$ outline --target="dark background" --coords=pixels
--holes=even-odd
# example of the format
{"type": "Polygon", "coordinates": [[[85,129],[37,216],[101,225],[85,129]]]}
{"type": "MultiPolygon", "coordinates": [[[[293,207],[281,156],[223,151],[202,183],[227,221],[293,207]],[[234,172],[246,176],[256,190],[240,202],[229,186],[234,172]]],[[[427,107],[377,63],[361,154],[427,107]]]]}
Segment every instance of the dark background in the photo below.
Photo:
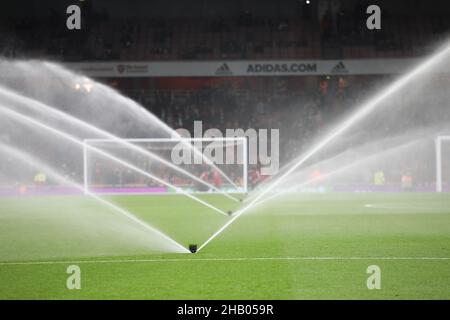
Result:
{"type": "Polygon", "coordinates": [[[439,42],[449,29],[450,5],[448,1],[402,0],[369,1],[363,0],[309,0],[286,0],[282,1],[264,0],[218,1],[196,0],[190,1],[176,0],[87,0],[83,1],[69,0],[58,0],[48,1],[28,0],[24,1],[3,1],[0,13],[0,54],[7,57],[45,57],[55,60],[73,61],[100,60],[140,60],[245,59],[354,58],[420,56],[426,54],[430,43],[439,42]],[[66,7],[72,3],[82,7],[82,31],[67,31],[66,26],[66,7]],[[382,10],[382,30],[368,31],[365,24],[367,16],[366,9],[369,4],[378,4],[382,10]]]}

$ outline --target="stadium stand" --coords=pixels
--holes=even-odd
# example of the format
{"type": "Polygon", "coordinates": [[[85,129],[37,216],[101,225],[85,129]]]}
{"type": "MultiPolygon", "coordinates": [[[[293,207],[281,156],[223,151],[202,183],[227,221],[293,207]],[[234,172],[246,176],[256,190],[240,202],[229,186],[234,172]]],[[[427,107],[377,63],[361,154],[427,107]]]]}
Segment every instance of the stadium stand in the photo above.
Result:
{"type": "Polygon", "coordinates": [[[0,24],[0,42],[2,55],[13,58],[40,56],[46,55],[56,60],[96,60],[178,60],[251,59],[316,59],[334,57],[357,58],[375,58],[420,56],[428,52],[428,45],[439,41],[449,29],[449,22],[440,15],[427,14],[420,12],[410,12],[394,19],[387,12],[383,12],[383,22],[385,28],[372,32],[361,26],[365,25],[365,16],[356,13],[362,12],[363,2],[359,1],[361,5],[346,5],[343,1],[337,10],[305,15],[309,12],[293,7],[301,15],[257,15],[247,11],[224,17],[217,16],[160,18],[151,16],[147,18],[118,18],[103,10],[89,9],[86,19],[86,27],[75,33],[65,32],[53,27],[62,22],[60,17],[54,12],[47,17],[45,23],[40,23],[41,28],[36,28],[37,23],[30,17],[11,21],[4,19],[0,24]],[[49,41],[40,41],[43,34],[49,41]]]}

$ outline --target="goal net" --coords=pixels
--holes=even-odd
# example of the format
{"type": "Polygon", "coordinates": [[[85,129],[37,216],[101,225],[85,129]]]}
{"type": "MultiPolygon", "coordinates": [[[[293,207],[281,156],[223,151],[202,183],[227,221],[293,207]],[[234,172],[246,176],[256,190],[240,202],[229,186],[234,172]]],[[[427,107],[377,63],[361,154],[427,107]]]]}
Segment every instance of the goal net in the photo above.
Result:
{"type": "Polygon", "coordinates": [[[440,136],[436,138],[436,192],[450,192],[450,136],[440,136]]]}
{"type": "Polygon", "coordinates": [[[179,193],[247,193],[247,138],[234,137],[236,138],[185,138],[163,139],[89,139],[84,141],[84,183],[85,193],[104,194],[156,194],[179,193]]]}

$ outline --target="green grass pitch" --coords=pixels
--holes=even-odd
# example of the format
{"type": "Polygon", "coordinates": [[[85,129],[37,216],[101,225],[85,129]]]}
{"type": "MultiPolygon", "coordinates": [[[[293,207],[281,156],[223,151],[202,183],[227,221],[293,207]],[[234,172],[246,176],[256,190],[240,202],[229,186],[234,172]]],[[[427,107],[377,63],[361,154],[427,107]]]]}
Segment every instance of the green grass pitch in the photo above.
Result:
{"type": "MultiPolygon", "coordinates": [[[[0,299],[450,299],[450,198],[448,194],[347,194],[327,193],[323,194],[302,194],[286,197],[242,216],[224,232],[197,254],[181,254],[139,251],[143,245],[141,240],[137,249],[124,235],[113,236],[116,225],[108,225],[108,211],[85,197],[0,198],[0,299]],[[72,263],[81,268],[81,290],[66,289],[67,268],[72,263]],[[369,276],[366,271],[371,264],[381,268],[381,290],[369,290],[366,283],[369,276]]],[[[159,228],[187,247],[191,243],[200,244],[229,219],[213,212],[184,197],[174,196],[121,196],[108,198],[159,228]]],[[[210,195],[202,198],[224,209],[236,209],[236,205],[218,196],[210,195]]]]}

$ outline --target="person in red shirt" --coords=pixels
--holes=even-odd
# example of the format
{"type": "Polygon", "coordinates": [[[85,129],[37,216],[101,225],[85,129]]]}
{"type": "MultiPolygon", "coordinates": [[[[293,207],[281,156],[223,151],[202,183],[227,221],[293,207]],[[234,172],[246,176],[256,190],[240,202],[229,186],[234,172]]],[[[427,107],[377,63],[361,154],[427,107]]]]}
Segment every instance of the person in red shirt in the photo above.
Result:
{"type": "Polygon", "coordinates": [[[222,179],[220,174],[218,170],[214,170],[213,173],[213,180],[214,186],[218,189],[220,189],[222,184],[222,179]]]}
{"type": "Polygon", "coordinates": [[[201,173],[200,178],[201,179],[206,182],[208,182],[209,178],[209,172],[207,171],[205,171],[201,173]]]}
{"type": "MultiPolygon", "coordinates": [[[[200,179],[207,183],[209,183],[209,172],[210,171],[206,170],[202,172],[200,176],[200,179]]],[[[206,185],[202,184],[199,183],[198,186],[199,191],[205,192],[203,191],[208,191],[208,187],[206,185]]]]}
{"type": "Polygon", "coordinates": [[[260,174],[259,168],[255,167],[249,171],[249,181],[252,188],[256,186],[259,183],[261,175],[260,174]]]}
{"type": "Polygon", "coordinates": [[[310,179],[314,182],[320,182],[321,179],[322,181],[322,175],[321,171],[317,168],[313,170],[310,175],[310,179]]]}

